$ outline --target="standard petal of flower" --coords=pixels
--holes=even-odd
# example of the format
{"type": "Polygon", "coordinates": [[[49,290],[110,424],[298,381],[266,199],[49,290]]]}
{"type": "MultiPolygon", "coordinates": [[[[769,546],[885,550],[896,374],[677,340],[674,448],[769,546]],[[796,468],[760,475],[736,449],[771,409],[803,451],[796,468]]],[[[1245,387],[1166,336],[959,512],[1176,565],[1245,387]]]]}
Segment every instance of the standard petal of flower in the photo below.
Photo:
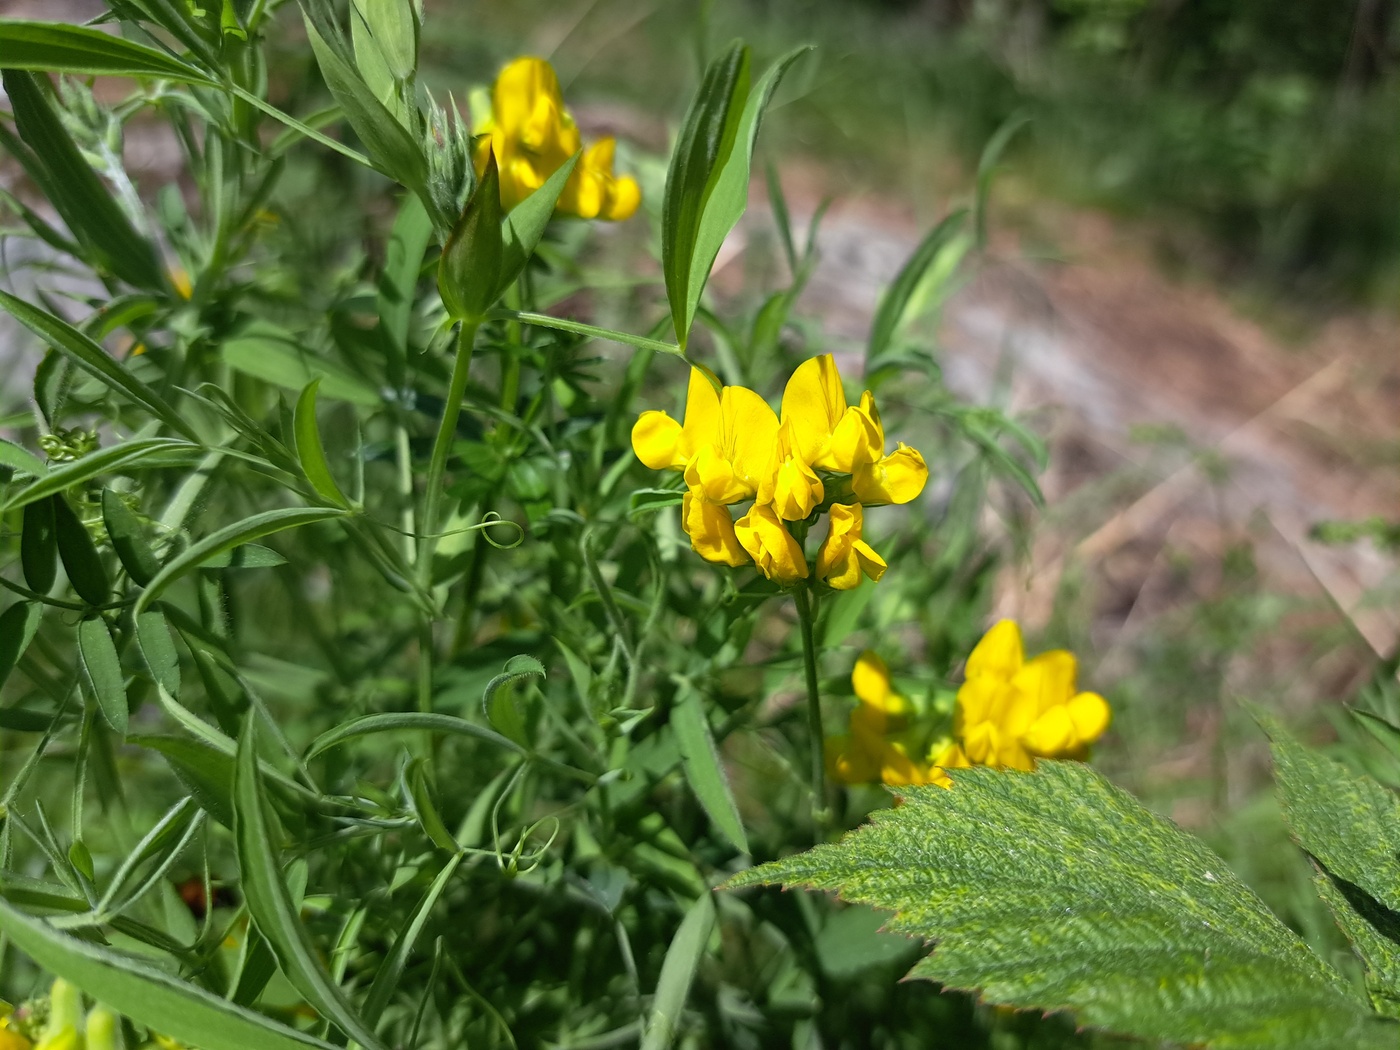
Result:
{"type": "Polygon", "coordinates": [[[887,698],[891,695],[891,677],[886,663],[874,652],[866,649],[858,658],[852,671],[852,685],[855,695],[863,702],[882,708],[887,698]]]}
{"type": "Polygon", "coordinates": [[[684,498],[682,512],[684,529],[691,539],[693,549],[706,560],[734,567],[746,564],[751,560],[736,538],[735,525],[727,507],[709,502],[695,492],[687,492],[684,498]]]}
{"type": "Polygon", "coordinates": [[[779,419],[772,409],[756,392],[744,387],[725,387],[720,398],[721,444],[733,466],[735,475],[742,480],[749,496],[754,495],[771,465],[773,450],[778,438],[779,419]]]}
{"type": "Polygon", "coordinates": [[[688,459],[706,444],[717,443],[720,439],[720,397],[718,379],[706,370],[692,367],[689,375],[686,406],[683,419],[683,434],[680,445],[680,452],[688,459]]]}
{"type": "Polygon", "coordinates": [[[928,480],[929,472],[922,454],[901,442],[897,449],[889,455],[858,469],[853,475],[852,484],[855,496],[866,504],[902,504],[910,502],[922,492],[928,480]]]}
{"type": "Polygon", "coordinates": [[[1017,699],[1027,705],[1034,715],[1038,716],[1054,707],[1066,705],[1074,697],[1077,666],[1074,655],[1066,650],[1052,650],[1038,655],[1026,662],[1012,678],[1012,689],[1018,695],[1017,699]]]}
{"type": "Polygon", "coordinates": [[[1106,700],[1098,694],[1091,692],[1081,692],[1074,696],[1066,707],[1073,723],[1075,735],[1078,743],[1086,744],[1095,742],[1107,729],[1111,720],[1111,710],[1106,700]]]}
{"type": "Polygon", "coordinates": [[[768,578],[784,586],[789,585],[808,576],[808,568],[803,550],[770,507],[756,505],[734,525],[740,543],[753,559],[760,571],[768,578]]]}
{"type": "Polygon", "coordinates": [[[987,675],[1007,681],[1019,670],[1025,659],[1021,634],[1018,624],[1011,620],[1002,620],[987,632],[970,654],[966,664],[965,676],[968,681],[987,675]]]}
{"type": "Polygon", "coordinates": [[[681,424],[667,415],[664,411],[649,410],[642,412],[631,431],[632,447],[638,459],[649,468],[655,470],[669,469],[684,470],[687,457],[680,453],[682,430],[681,424]]]}
{"type": "Polygon", "coordinates": [[[848,408],[839,374],[831,354],[825,354],[807,360],[794,371],[785,388],[781,408],[781,421],[791,423],[795,454],[805,462],[820,467],[832,434],[848,408]]]}
{"type": "Polygon", "coordinates": [[[813,464],[818,467],[845,473],[852,473],[878,460],[883,454],[883,435],[871,415],[860,407],[852,407],[847,409],[833,430],[826,454],[813,464]]]}

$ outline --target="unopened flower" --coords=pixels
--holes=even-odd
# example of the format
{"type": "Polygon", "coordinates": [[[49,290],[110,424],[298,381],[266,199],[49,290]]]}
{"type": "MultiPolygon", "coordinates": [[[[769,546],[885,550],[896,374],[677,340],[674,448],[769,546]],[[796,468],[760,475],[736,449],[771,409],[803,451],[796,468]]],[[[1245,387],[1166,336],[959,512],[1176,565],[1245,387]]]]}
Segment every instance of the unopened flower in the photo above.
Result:
{"type": "Polygon", "coordinates": [[[808,576],[808,567],[804,551],[771,507],[756,504],[734,525],[737,538],[764,576],[782,585],[790,585],[808,576]]]}
{"type": "MultiPolygon", "coordinates": [[[[499,172],[502,207],[508,211],[531,194],[581,148],[581,135],[564,103],[557,76],[551,65],[542,59],[522,56],[506,66],[499,75],[491,91],[492,116],[479,131],[475,161],[479,173],[485,169],[488,150],[495,153],[499,172]]],[[[640,188],[632,176],[616,177],[613,172],[615,140],[608,136],[584,150],[557,203],[556,211],[589,219],[623,220],[634,214],[640,202],[640,188]]]]}
{"type": "Polygon", "coordinates": [[[971,763],[1032,770],[1035,758],[1084,758],[1088,748],[1107,729],[1112,715],[1106,701],[1098,694],[1076,690],[1076,662],[1073,654],[1063,650],[1049,651],[1026,661],[1020,630],[1013,621],[1004,620],[995,625],[975,647],[967,662],[964,685],[958,691],[954,733],[971,763]]]}
{"type": "Polygon", "coordinates": [[[859,585],[864,575],[878,582],[888,566],[880,555],[862,539],[863,509],[861,505],[834,504],[830,510],[829,534],[817,554],[816,575],[837,590],[852,589],[859,585]]]}

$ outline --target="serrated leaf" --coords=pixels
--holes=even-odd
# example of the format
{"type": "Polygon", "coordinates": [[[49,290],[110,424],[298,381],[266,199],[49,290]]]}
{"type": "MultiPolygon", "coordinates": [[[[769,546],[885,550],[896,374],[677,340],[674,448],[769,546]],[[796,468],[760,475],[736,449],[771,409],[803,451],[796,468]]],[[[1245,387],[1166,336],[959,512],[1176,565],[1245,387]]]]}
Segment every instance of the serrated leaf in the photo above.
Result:
{"type": "Polygon", "coordinates": [[[132,581],[143,586],[159,571],[160,564],[145,536],[145,528],[138,517],[115,492],[105,488],[102,495],[103,520],[108,537],[119,560],[132,581]]]}
{"type": "Polygon", "coordinates": [[[345,516],[346,511],[336,508],[287,508],[259,513],[222,528],[194,544],[163,566],[160,572],[146,586],[134,607],[134,613],[138,615],[173,581],[218,554],[271,534],[319,521],[345,516]]]}
{"type": "Polygon", "coordinates": [[[118,655],[106,622],[99,616],[80,622],[78,629],[78,648],[84,680],[108,725],[122,738],[126,735],[128,723],[128,711],[125,684],[118,655]]]}
{"type": "Polygon", "coordinates": [[[1392,1017],[1400,1014],[1400,798],[1377,782],[1294,740],[1275,720],[1261,715],[1260,720],[1270,740],[1285,819],[1297,843],[1318,864],[1321,893],[1366,965],[1372,994],[1392,1017]]]}
{"type": "Polygon", "coordinates": [[[217,83],[198,69],[166,53],[92,27],[49,22],[0,20],[0,53],[6,67],[45,73],[59,72],[91,76],[115,76],[152,77],[211,87],[217,83]]]}
{"type": "Polygon", "coordinates": [[[671,715],[671,726],[678,742],[685,777],[697,799],[717,829],[742,853],[749,853],[748,842],[729,782],[720,760],[700,696],[692,687],[680,690],[671,715]]]}
{"type": "Polygon", "coordinates": [[[952,771],[953,787],[903,788],[903,805],[881,813],[841,841],[739,874],[729,886],[780,883],[838,892],[843,898],[893,911],[888,929],[936,942],[936,949],[909,973],[958,989],[980,989],[985,1001],[1014,1007],[1072,1011],[1080,1024],[1143,1038],[1212,1047],[1394,1047],[1400,1028],[1376,1019],[1352,988],[1274,916],[1211,850],[1079,763],[1044,762],[1033,774],[982,768],[952,771]]]}
{"type": "Polygon", "coordinates": [[[384,1044],[379,1041],[326,971],[293,902],[279,864],[280,844],[274,837],[261,780],[255,742],[255,724],[250,713],[238,741],[233,781],[234,827],[241,886],[251,914],[261,934],[267,939],[286,977],[321,1015],[336,1025],[367,1050],[385,1050],[384,1044]]]}
{"type": "Polygon", "coordinates": [[[333,1045],[286,1027],[262,1015],[233,1004],[159,970],[136,957],[62,934],[38,919],[27,916],[4,900],[0,900],[0,929],[11,943],[48,971],[71,982],[119,1013],[185,1044],[212,1050],[333,1050],[333,1045]]]}
{"type": "Polygon", "coordinates": [[[26,649],[37,631],[42,615],[42,606],[35,602],[18,601],[8,607],[0,616],[0,686],[2,686],[26,649]]]}
{"type": "Polygon", "coordinates": [[[327,501],[343,508],[349,508],[351,504],[340,489],[331,472],[320,436],[316,415],[316,393],[321,381],[318,377],[309,382],[299,395],[294,412],[294,429],[296,452],[304,473],[317,494],[327,501]]]}
{"type": "Polygon", "coordinates": [[[52,347],[126,399],[141,406],[172,429],[195,442],[199,441],[199,435],[168,402],[135,376],[99,345],[67,322],[0,290],[0,306],[52,347]]]}
{"type": "Polygon", "coordinates": [[[694,903],[682,921],[666,952],[642,1043],[642,1050],[667,1050],[674,1040],[680,1026],[681,1015],[700,960],[705,951],[715,919],[715,905],[710,893],[707,889],[694,903]]]}
{"type": "Polygon", "coordinates": [[[66,499],[56,495],[52,502],[56,542],[60,558],[74,590],[90,605],[102,605],[111,598],[111,581],[91,536],[66,499]]]}
{"type": "Polygon", "coordinates": [[[491,730],[455,716],[436,713],[410,712],[394,712],[364,716],[339,725],[316,738],[308,749],[304,758],[308,760],[332,748],[359,737],[386,732],[409,731],[440,732],[474,737],[515,753],[524,753],[519,744],[491,730]]]}

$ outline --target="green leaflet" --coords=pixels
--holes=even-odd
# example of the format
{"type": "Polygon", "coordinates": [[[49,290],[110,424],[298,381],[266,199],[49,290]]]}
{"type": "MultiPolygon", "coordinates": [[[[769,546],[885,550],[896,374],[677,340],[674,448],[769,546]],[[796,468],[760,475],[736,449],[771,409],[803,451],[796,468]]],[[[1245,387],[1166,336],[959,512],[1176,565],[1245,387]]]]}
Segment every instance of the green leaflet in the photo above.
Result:
{"type": "Polygon", "coordinates": [[[1317,866],[1319,891],[1368,968],[1368,984],[1377,1007],[1391,1016],[1400,1016],[1400,798],[1370,778],[1353,772],[1344,765],[1298,743],[1271,718],[1259,718],[1270,739],[1285,819],[1299,846],[1311,856],[1317,866]]]}
{"type": "Polygon", "coordinates": [[[715,826],[740,852],[749,853],[749,845],[727,776],[719,757],[700,695],[694,688],[681,689],[671,716],[671,725],[680,749],[685,777],[696,797],[715,826]]]}
{"type": "Polygon", "coordinates": [[[0,616],[0,686],[2,686],[26,649],[37,631],[42,615],[43,608],[39,603],[19,601],[9,606],[0,616]]]}
{"type": "Polygon", "coordinates": [[[4,439],[0,439],[0,465],[36,477],[42,477],[48,469],[45,463],[31,452],[16,444],[4,439]]]}
{"type": "Polygon", "coordinates": [[[136,438],[93,452],[59,468],[52,470],[25,487],[13,493],[0,507],[0,511],[14,509],[63,491],[103,474],[115,472],[120,468],[128,468],[146,459],[160,456],[162,464],[168,464],[170,452],[189,452],[195,455],[200,453],[199,447],[184,441],[166,438],[136,438]]]}
{"type": "Polygon", "coordinates": [[[102,495],[103,521],[110,541],[120,563],[134,583],[143,586],[159,571],[160,564],[145,536],[145,529],[137,515],[126,504],[119,495],[110,489],[104,489],[102,495]]]}
{"type": "Polygon", "coordinates": [[[667,949],[647,1025],[642,1050],[667,1050],[677,1033],[681,1014],[700,960],[706,949],[715,920],[715,904],[710,892],[706,889],[690,908],[667,949]]]}
{"type": "Polygon", "coordinates": [[[73,588],[85,602],[95,606],[103,605],[111,596],[111,583],[103,562],[87,529],[64,497],[56,495],[52,501],[56,539],[59,555],[73,588]]]}
{"type": "Polygon", "coordinates": [[[128,710],[125,683],[118,655],[106,622],[99,616],[80,622],[78,629],[78,648],[84,679],[104,718],[120,738],[126,735],[128,723],[128,710]]]}
{"type": "Polygon", "coordinates": [[[54,497],[26,504],[22,519],[21,548],[21,565],[26,584],[31,590],[46,596],[55,582],[57,571],[57,546],[54,507],[54,497]]]}
{"type": "MultiPolygon", "coordinates": [[[[878,367],[883,356],[890,348],[894,337],[905,317],[911,300],[932,266],[943,257],[947,248],[954,243],[967,217],[967,210],[958,210],[945,217],[925,236],[882,296],[874,318],[866,351],[865,368],[867,376],[878,367]]],[[[959,251],[954,258],[954,263],[962,257],[959,251]]]]}
{"type": "Polygon", "coordinates": [[[320,436],[316,415],[316,396],[321,380],[317,378],[308,383],[299,396],[294,411],[294,430],[297,454],[304,473],[315,491],[321,498],[342,508],[348,509],[351,503],[344,495],[331,472],[320,436]]]}
{"type": "Polygon", "coordinates": [[[242,890],[258,930],[267,940],[288,979],[321,1015],[335,1024],[367,1050],[386,1050],[326,971],[293,902],[279,864],[280,842],[274,840],[256,756],[254,715],[248,715],[238,742],[233,781],[234,827],[242,890]]]}
{"type": "Polygon", "coordinates": [[[38,919],[26,915],[0,899],[0,929],[13,944],[47,970],[70,981],[110,1007],[137,1022],[190,1045],[198,1045],[204,1050],[334,1050],[331,1044],[281,1025],[262,1015],[227,1002],[186,981],[180,980],[130,955],[62,934],[38,919]]]}
{"type": "Polygon", "coordinates": [[[524,753],[524,749],[515,742],[495,732],[455,716],[435,713],[396,712],[365,716],[346,722],[317,737],[304,756],[308,760],[353,738],[384,732],[414,730],[472,736],[516,753],[524,753]]]}
{"type": "Polygon", "coordinates": [[[191,84],[215,86],[216,82],[200,70],[163,52],[92,27],[45,22],[0,20],[0,48],[6,68],[30,70],[34,72],[155,77],[191,84]]]}
{"type": "Polygon", "coordinates": [[[903,806],[880,813],[844,840],[738,874],[729,887],[778,883],[839,892],[846,899],[894,911],[888,929],[938,942],[936,949],[910,972],[955,988],[980,989],[986,1001],[1018,1007],[1072,1011],[1080,1024],[1143,1038],[1214,1047],[1394,1047],[1400,1027],[1376,1018],[1347,983],[1273,916],[1212,851],[1079,763],[1046,762],[1030,775],[983,768],[955,771],[953,788],[905,788],[903,806]]]}
{"type": "Polygon", "coordinates": [[[502,262],[496,289],[497,299],[525,268],[539,243],[552,216],[559,197],[578,162],[581,153],[575,153],[536,190],[507,213],[502,224],[502,262]]]}
{"type": "Polygon", "coordinates": [[[498,172],[493,151],[488,156],[485,169],[443,247],[438,269],[438,288],[443,303],[451,317],[477,323],[499,296],[504,248],[498,172]]]}
{"type": "Polygon", "coordinates": [[[336,361],[309,353],[294,334],[273,324],[259,321],[249,325],[236,336],[223,342],[221,357],[228,366],[240,372],[290,390],[301,391],[312,379],[321,378],[322,384],[318,391],[321,395],[369,408],[378,407],[381,399],[375,388],[336,361]]]}
{"type": "Polygon", "coordinates": [[[531,745],[520,701],[516,699],[514,685],[532,677],[545,677],[545,669],[539,661],[532,657],[518,654],[508,660],[502,672],[490,679],[483,692],[483,710],[493,727],[521,747],[528,749],[531,745]]]}

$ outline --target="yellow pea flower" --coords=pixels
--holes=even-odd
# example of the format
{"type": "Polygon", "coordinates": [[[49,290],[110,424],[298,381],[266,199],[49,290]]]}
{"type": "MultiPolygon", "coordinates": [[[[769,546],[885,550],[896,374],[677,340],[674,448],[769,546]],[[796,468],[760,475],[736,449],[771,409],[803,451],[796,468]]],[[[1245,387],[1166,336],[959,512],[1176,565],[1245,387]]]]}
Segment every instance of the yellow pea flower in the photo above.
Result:
{"type": "Polygon", "coordinates": [[[888,458],[884,453],[885,436],[872,393],[865,391],[858,406],[848,406],[833,355],[827,354],[807,360],[795,370],[784,391],[780,420],[790,422],[797,457],[815,468],[851,474],[853,490],[862,504],[907,503],[919,495],[928,479],[928,469],[920,453],[902,443],[888,458]]]}
{"type": "Polygon", "coordinates": [[[803,549],[787,530],[783,522],[769,506],[756,504],[735,525],[735,532],[741,545],[753,559],[759,570],[769,579],[786,586],[808,577],[808,567],[803,549]]]}
{"type": "Polygon", "coordinates": [[[720,395],[717,389],[718,381],[712,373],[693,367],[690,373],[683,423],[679,423],[662,410],[648,410],[641,413],[632,430],[631,439],[635,455],[651,470],[671,469],[683,471],[701,445],[714,441],[719,433],[720,395]]]}
{"type": "Polygon", "coordinates": [[[32,1050],[32,1042],[18,1032],[4,1028],[0,1028],[0,1050],[32,1050]]]}
{"type": "Polygon", "coordinates": [[[779,429],[778,418],[769,405],[756,393],[748,388],[731,386],[723,388],[719,400],[718,430],[709,442],[702,443],[685,468],[685,481],[690,488],[699,490],[714,503],[729,504],[755,497],[770,467],[779,429]]]}
{"type": "Polygon", "coordinates": [[[1106,701],[1096,693],[1076,691],[1076,658],[1066,650],[1049,651],[1026,661],[1020,630],[1013,621],[1004,620],[995,625],[976,646],[968,660],[964,683],[958,692],[954,731],[969,761],[979,764],[1030,770],[1036,758],[1082,758],[1110,724],[1111,712],[1106,701]]]}
{"type": "MultiPolygon", "coordinates": [[[[556,73],[546,60],[524,56],[509,63],[500,73],[491,91],[492,114],[479,131],[474,161],[479,173],[485,170],[488,151],[494,151],[499,171],[502,207],[508,211],[531,194],[581,148],[581,135],[565,105],[556,73]]],[[[609,136],[585,150],[557,202],[556,211],[589,219],[623,220],[633,215],[640,203],[640,187],[631,176],[617,177],[613,172],[615,141],[609,136]]]]}
{"type": "Polygon", "coordinates": [[[685,494],[682,509],[683,526],[692,543],[692,548],[706,560],[735,567],[749,563],[751,558],[739,541],[733,520],[727,506],[711,502],[692,489],[685,494]]]}
{"type": "Polygon", "coordinates": [[[796,521],[807,518],[814,507],[824,499],[825,493],[823,482],[806,462],[796,454],[793,438],[791,419],[780,424],[771,462],[758,486],[757,499],[760,503],[772,504],[779,517],[785,520],[796,521]]]}
{"type": "Polygon", "coordinates": [[[847,784],[882,782],[890,786],[933,784],[948,787],[951,783],[938,764],[918,761],[911,755],[905,741],[889,738],[908,729],[908,718],[912,710],[908,701],[893,691],[887,666],[876,653],[865,651],[858,659],[852,674],[852,685],[860,702],[851,713],[848,734],[828,739],[825,743],[825,756],[828,769],[833,778],[847,784]]]}
{"type": "Polygon", "coordinates": [[[837,590],[853,589],[860,584],[863,574],[878,582],[888,566],[880,555],[862,539],[863,509],[860,505],[833,504],[830,510],[829,533],[818,552],[816,566],[816,575],[837,590]]]}

